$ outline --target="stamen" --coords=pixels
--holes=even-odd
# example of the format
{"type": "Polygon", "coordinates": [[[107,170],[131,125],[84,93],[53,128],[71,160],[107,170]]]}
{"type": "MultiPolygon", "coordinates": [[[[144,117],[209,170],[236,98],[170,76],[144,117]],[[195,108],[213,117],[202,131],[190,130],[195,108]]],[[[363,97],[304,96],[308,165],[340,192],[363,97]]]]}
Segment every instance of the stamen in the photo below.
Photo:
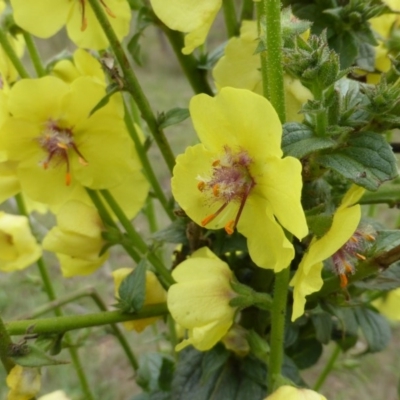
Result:
{"type": "Polygon", "coordinates": [[[204,227],[205,226],[221,213],[225,208],[228,204],[228,202],[226,202],[214,213],[208,216],[201,221],[201,225],[204,227]]]}
{"type": "Polygon", "coordinates": [[[357,258],[360,260],[365,261],[366,259],[366,257],[365,256],[358,253],[355,253],[357,258]]]}
{"type": "Polygon", "coordinates": [[[198,190],[202,192],[205,188],[205,182],[203,181],[199,181],[201,182],[198,182],[197,186],[198,190]]]}
{"type": "Polygon", "coordinates": [[[111,11],[105,3],[104,0],[100,0],[100,2],[104,7],[108,15],[113,18],[116,18],[115,14],[111,11]]]}
{"type": "Polygon", "coordinates": [[[220,165],[220,160],[216,160],[212,162],[212,166],[215,167],[220,165]]]}
{"type": "Polygon", "coordinates": [[[235,222],[234,220],[230,220],[226,225],[225,223],[225,230],[228,235],[232,235],[234,232],[235,226],[235,222]]]}
{"type": "Polygon", "coordinates": [[[340,284],[341,288],[345,288],[348,284],[348,279],[346,275],[347,274],[340,274],[339,276],[340,280],[340,284]]]}
{"type": "Polygon", "coordinates": [[[81,31],[84,31],[87,27],[87,20],[85,14],[85,0],[80,0],[82,10],[81,25],[81,31]]]}
{"type": "Polygon", "coordinates": [[[219,185],[217,184],[215,184],[212,189],[213,191],[213,195],[216,197],[218,197],[219,193],[219,185]]]}

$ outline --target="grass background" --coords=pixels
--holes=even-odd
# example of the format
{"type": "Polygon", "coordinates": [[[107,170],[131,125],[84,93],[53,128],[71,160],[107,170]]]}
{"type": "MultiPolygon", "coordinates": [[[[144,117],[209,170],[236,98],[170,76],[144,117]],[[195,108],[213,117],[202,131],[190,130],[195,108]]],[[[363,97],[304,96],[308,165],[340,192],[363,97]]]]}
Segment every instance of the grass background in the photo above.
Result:
{"type": "MultiPolygon", "coordinates": [[[[396,327],[393,331],[393,338],[387,350],[381,354],[358,356],[356,352],[341,355],[333,372],[329,377],[321,391],[329,400],[397,400],[397,385],[400,368],[400,341],[398,337],[400,331],[396,327]]],[[[129,400],[136,393],[140,392],[135,382],[132,370],[118,343],[107,328],[95,328],[77,332],[73,336],[75,341],[82,344],[79,352],[96,399],[105,400],[129,400]]],[[[187,107],[192,92],[181,71],[167,43],[156,29],[148,28],[142,41],[144,66],[134,68],[155,112],[163,112],[175,107],[187,107]]],[[[47,296],[43,291],[37,268],[33,266],[26,270],[10,274],[0,273],[0,313],[5,320],[14,320],[22,317],[47,301],[47,296]]],[[[117,249],[113,249],[110,261],[91,276],[62,279],[55,256],[45,254],[54,286],[59,297],[85,287],[94,287],[106,303],[111,306],[114,302],[111,273],[113,269],[132,265],[131,260],[117,249]]],[[[74,400],[82,399],[80,387],[74,369],[70,364],[49,368],[43,368],[42,395],[61,388],[74,400]]],[[[162,340],[158,343],[157,338],[162,338],[163,323],[156,326],[147,328],[143,334],[139,335],[134,332],[126,332],[125,335],[138,356],[161,348],[168,351],[168,343],[162,340]]],[[[182,152],[187,146],[197,141],[189,120],[178,125],[167,128],[166,133],[176,155],[182,152]]],[[[64,48],[68,40],[63,32],[51,40],[38,42],[40,50],[45,61],[64,48]]],[[[82,314],[97,311],[91,299],[82,299],[63,308],[66,314],[82,314]]],[[[304,372],[304,378],[311,385],[315,382],[333,349],[333,346],[327,346],[319,363],[312,368],[304,372]]],[[[169,193],[169,177],[162,159],[156,149],[151,149],[151,159],[156,167],[164,188],[169,193]]],[[[221,23],[216,23],[211,42],[215,44],[225,35],[221,23]]],[[[382,217],[389,222],[397,219],[398,211],[382,208],[382,217]]],[[[5,372],[0,368],[0,399],[6,399],[5,372]]],[[[145,218],[140,215],[136,219],[136,225],[145,236],[148,232],[145,218]]],[[[38,227],[42,230],[49,226],[49,217],[36,215],[38,227]]],[[[166,219],[161,210],[157,209],[160,227],[165,225],[166,219]]],[[[15,207],[12,201],[2,207],[15,213],[15,207]]],[[[63,350],[58,358],[69,359],[68,351],[63,350]]],[[[357,352],[362,353],[362,342],[357,352]]]]}

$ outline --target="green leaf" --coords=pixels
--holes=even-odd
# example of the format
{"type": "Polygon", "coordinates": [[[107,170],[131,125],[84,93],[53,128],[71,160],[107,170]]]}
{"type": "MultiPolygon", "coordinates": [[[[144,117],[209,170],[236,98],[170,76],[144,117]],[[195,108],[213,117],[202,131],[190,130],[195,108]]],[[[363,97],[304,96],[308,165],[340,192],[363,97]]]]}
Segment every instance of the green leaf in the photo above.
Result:
{"type": "Polygon", "coordinates": [[[386,141],[384,137],[378,134],[370,132],[364,132],[359,134],[351,136],[345,146],[333,151],[329,154],[322,155],[317,158],[317,162],[323,166],[334,170],[358,185],[373,191],[377,190],[383,182],[393,179],[398,175],[397,170],[396,159],[389,144],[386,141]]]}
{"type": "Polygon", "coordinates": [[[313,132],[308,126],[298,123],[286,123],[283,128],[282,147],[284,154],[298,158],[301,158],[309,154],[320,150],[334,147],[335,143],[332,139],[316,137],[313,132]]]}
{"type": "Polygon", "coordinates": [[[400,288],[400,263],[393,264],[383,272],[378,274],[375,278],[370,279],[353,283],[356,287],[362,289],[373,290],[388,291],[400,288]]]}
{"type": "Polygon", "coordinates": [[[69,364],[69,361],[59,360],[46,354],[43,350],[36,346],[28,344],[24,345],[24,355],[13,355],[13,350],[11,349],[10,353],[10,357],[15,363],[24,367],[36,367],[51,366],[58,365],[69,364]]]}
{"type": "Polygon", "coordinates": [[[144,390],[149,393],[166,392],[170,390],[174,371],[174,361],[165,354],[157,353],[147,353],[140,357],[140,366],[137,372],[136,379],[137,384],[144,390]]]}
{"type": "Polygon", "coordinates": [[[312,338],[310,339],[306,339],[300,340],[285,350],[288,355],[294,362],[299,369],[304,369],[310,367],[316,363],[320,357],[323,349],[322,344],[317,340],[312,338]]]}
{"type": "Polygon", "coordinates": [[[118,291],[120,300],[119,298],[118,306],[122,311],[127,313],[138,312],[143,306],[145,300],[146,292],[146,269],[147,259],[142,259],[133,271],[122,281],[118,291]]]}
{"type": "Polygon", "coordinates": [[[158,119],[158,123],[160,128],[163,129],[169,126],[180,123],[186,119],[190,116],[189,110],[186,108],[175,108],[168,111],[164,114],[164,113],[160,114],[159,118],[158,119]]]}
{"type": "Polygon", "coordinates": [[[112,95],[120,91],[121,91],[121,87],[118,84],[114,83],[107,87],[107,92],[105,96],[95,105],[91,111],[90,110],[89,116],[93,115],[95,112],[107,105],[112,95]]]}
{"type": "Polygon", "coordinates": [[[208,375],[208,379],[204,382],[204,375],[207,372],[202,369],[210,364],[207,362],[202,361],[208,352],[200,352],[192,348],[187,348],[181,352],[174,379],[172,389],[172,398],[175,400],[229,400],[235,399],[239,400],[258,399],[263,399],[266,395],[266,369],[265,364],[261,362],[252,356],[241,359],[234,356],[229,357],[221,366],[212,373],[208,375]]]}
{"type": "Polygon", "coordinates": [[[178,218],[165,228],[153,234],[152,238],[156,241],[171,243],[181,243],[185,245],[189,244],[187,238],[186,231],[189,220],[185,218],[178,218]]]}
{"type": "Polygon", "coordinates": [[[378,313],[367,308],[356,308],[354,310],[356,318],[361,329],[368,344],[368,348],[369,352],[377,352],[383,350],[388,344],[391,338],[391,332],[390,328],[389,323],[386,318],[378,313]]]}
{"type": "Polygon", "coordinates": [[[294,383],[299,386],[306,386],[306,385],[305,381],[301,377],[299,369],[293,360],[285,354],[284,357],[282,368],[282,372],[283,376],[289,379],[294,383]]]}
{"type": "Polygon", "coordinates": [[[329,215],[321,214],[322,215],[308,216],[307,217],[307,223],[311,232],[312,232],[318,237],[322,237],[330,228],[332,224],[333,219],[333,215],[329,215]]]}
{"type": "Polygon", "coordinates": [[[266,340],[259,335],[254,330],[250,330],[252,331],[249,331],[246,338],[250,347],[252,354],[253,354],[260,360],[264,362],[268,361],[267,360],[270,348],[266,340]]]}
{"type": "Polygon", "coordinates": [[[332,330],[333,326],[332,320],[332,316],[326,312],[322,311],[311,315],[311,319],[314,326],[317,340],[323,344],[328,344],[331,339],[332,330]]]}
{"type": "Polygon", "coordinates": [[[224,346],[218,343],[214,348],[207,352],[205,354],[202,361],[202,376],[201,378],[205,383],[213,373],[221,368],[226,362],[230,356],[230,352],[226,350],[224,346]]]}
{"type": "Polygon", "coordinates": [[[400,230],[382,230],[377,232],[378,233],[372,249],[373,253],[378,253],[388,251],[397,246],[400,245],[400,230]]]}

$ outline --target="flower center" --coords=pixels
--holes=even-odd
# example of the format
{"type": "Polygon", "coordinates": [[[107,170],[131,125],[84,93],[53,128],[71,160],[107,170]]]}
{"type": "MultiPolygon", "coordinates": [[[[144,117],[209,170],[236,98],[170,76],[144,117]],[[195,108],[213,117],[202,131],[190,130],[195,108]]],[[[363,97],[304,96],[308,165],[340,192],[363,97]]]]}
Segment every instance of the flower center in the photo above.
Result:
{"type": "MultiPolygon", "coordinates": [[[[86,9],[86,5],[85,1],[87,0],[79,0],[79,1],[81,5],[82,14],[81,21],[81,31],[84,31],[87,27],[86,9]]],[[[100,2],[103,6],[108,15],[114,18],[116,17],[111,10],[106,4],[104,0],[100,0],[100,2]]]]}
{"type": "Polygon", "coordinates": [[[227,146],[224,146],[224,153],[220,159],[215,160],[212,164],[212,171],[211,176],[206,178],[198,177],[199,181],[197,186],[200,191],[209,195],[213,200],[222,201],[221,207],[214,213],[208,216],[201,221],[202,226],[206,226],[210,222],[222,212],[230,202],[235,202],[239,203],[239,208],[235,219],[228,221],[225,225],[225,229],[228,234],[232,234],[236,228],[244,207],[246,201],[252,189],[256,183],[249,170],[252,160],[246,151],[242,150],[235,153],[227,146]]]}
{"type": "Polygon", "coordinates": [[[40,146],[48,155],[41,163],[44,169],[48,168],[51,161],[58,163],[65,162],[67,170],[66,173],[66,185],[70,185],[71,181],[69,153],[70,148],[78,155],[78,159],[81,164],[85,166],[89,164],[88,163],[77,147],[74,141],[72,129],[70,128],[61,128],[53,121],[48,121],[42,135],[37,139],[40,146]]]}

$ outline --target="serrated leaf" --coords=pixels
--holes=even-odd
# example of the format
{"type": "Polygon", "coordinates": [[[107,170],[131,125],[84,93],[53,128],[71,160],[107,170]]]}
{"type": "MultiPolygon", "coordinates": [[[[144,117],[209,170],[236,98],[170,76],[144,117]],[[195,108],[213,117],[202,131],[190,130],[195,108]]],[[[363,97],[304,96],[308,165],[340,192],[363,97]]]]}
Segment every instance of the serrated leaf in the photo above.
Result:
{"type": "Polygon", "coordinates": [[[301,158],[313,152],[334,147],[335,143],[332,139],[316,137],[311,129],[305,125],[297,123],[286,123],[283,128],[282,147],[284,154],[298,158],[301,158]]]}
{"type": "Polygon", "coordinates": [[[301,377],[299,369],[292,359],[285,354],[284,353],[284,358],[282,368],[282,373],[285,378],[289,379],[294,383],[299,386],[306,386],[306,385],[305,381],[301,377]]]}
{"type": "Polygon", "coordinates": [[[120,286],[118,291],[119,295],[119,299],[118,307],[124,312],[130,313],[134,312],[138,312],[143,306],[145,300],[146,292],[146,267],[147,261],[146,259],[142,259],[133,271],[129,275],[125,277],[120,286]]]}
{"type": "Polygon", "coordinates": [[[369,352],[377,352],[383,350],[388,344],[391,338],[391,332],[390,328],[389,323],[387,319],[378,313],[367,308],[357,308],[354,310],[356,318],[361,329],[368,344],[368,348],[369,352]]]}
{"type": "Polygon", "coordinates": [[[378,253],[388,251],[397,246],[400,245],[400,230],[381,230],[377,232],[377,235],[372,250],[374,253],[378,253]]]}
{"type": "Polygon", "coordinates": [[[228,359],[230,355],[229,351],[227,351],[223,345],[219,344],[214,347],[214,348],[207,352],[205,354],[202,361],[202,375],[201,379],[206,382],[212,374],[223,366],[228,359]]]}
{"type": "Polygon", "coordinates": [[[95,112],[107,105],[112,95],[120,91],[121,91],[121,89],[118,84],[114,83],[107,87],[107,92],[105,96],[95,105],[91,111],[90,110],[89,116],[93,115],[95,112]]]}
{"type": "Polygon", "coordinates": [[[190,116],[189,110],[186,108],[174,108],[161,115],[159,118],[159,126],[162,130],[163,129],[169,126],[180,123],[186,119],[190,116]]]}
{"type": "Polygon", "coordinates": [[[203,359],[206,353],[202,353],[192,348],[188,348],[181,352],[174,379],[171,397],[175,400],[232,400],[261,399],[266,396],[266,389],[265,385],[266,377],[266,370],[265,365],[253,357],[247,357],[243,359],[239,359],[235,357],[228,358],[226,362],[212,373],[205,382],[202,379],[204,371],[202,371],[203,359]]]}
{"type": "Polygon", "coordinates": [[[69,361],[59,360],[55,358],[50,356],[38,347],[30,344],[23,345],[26,350],[24,355],[16,356],[10,355],[10,357],[15,363],[24,367],[36,367],[51,366],[58,365],[69,364],[69,361]]]}
{"type": "Polygon", "coordinates": [[[188,221],[183,218],[178,218],[165,228],[153,234],[152,238],[157,241],[171,243],[177,243],[188,244],[188,241],[186,233],[187,225],[188,221]]]}
{"type": "Polygon", "coordinates": [[[356,64],[361,68],[366,71],[373,72],[375,69],[375,51],[374,47],[370,44],[365,42],[360,42],[359,45],[359,52],[358,56],[356,60],[356,64]]]}
{"type": "Polygon", "coordinates": [[[372,191],[376,191],[383,182],[393,179],[398,175],[397,170],[397,164],[391,148],[383,136],[370,132],[365,132],[351,136],[348,141],[346,146],[333,151],[329,154],[324,155],[317,157],[317,162],[326,168],[332,169],[358,185],[372,191]]]}
{"type": "Polygon", "coordinates": [[[388,291],[400,288],[400,263],[393,264],[383,272],[378,274],[375,278],[369,279],[365,281],[361,281],[353,283],[356,287],[362,289],[373,290],[388,291]]]}

